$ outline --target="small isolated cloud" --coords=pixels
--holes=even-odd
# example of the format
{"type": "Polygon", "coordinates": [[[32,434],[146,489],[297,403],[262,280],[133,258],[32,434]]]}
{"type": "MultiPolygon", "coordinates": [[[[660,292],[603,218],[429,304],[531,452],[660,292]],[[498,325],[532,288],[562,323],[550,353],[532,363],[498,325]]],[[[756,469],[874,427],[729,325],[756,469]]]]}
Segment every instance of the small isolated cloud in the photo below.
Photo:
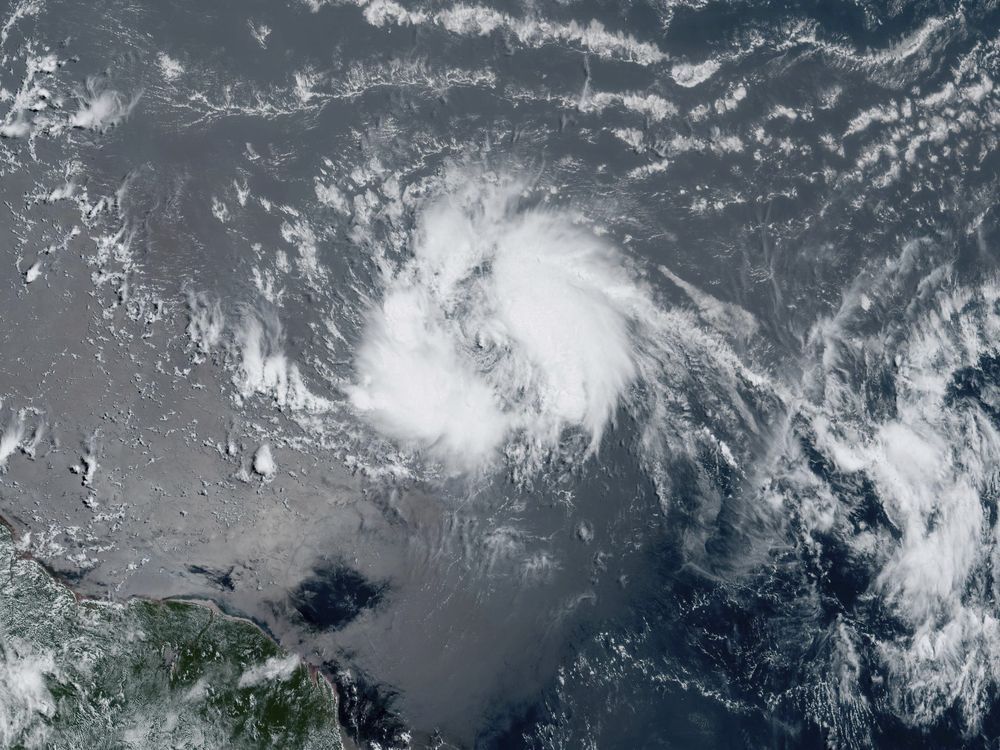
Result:
{"type": "Polygon", "coordinates": [[[91,77],[87,79],[85,87],[78,95],[79,109],[70,117],[70,124],[77,128],[102,132],[118,125],[129,116],[139,100],[141,92],[128,99],[120,93],[108,87],[102,78],[91,77]]]}
{"type": "Polygon", "coordinates": [[[238,686],[242,688],[254,687],[262,683],[273,680],[288,681],[300,664],[298,657],[294,655],[283,657],[272,657],[266,660],[264,664],[252,667],[246,670],[239,679],[238,686]]]}

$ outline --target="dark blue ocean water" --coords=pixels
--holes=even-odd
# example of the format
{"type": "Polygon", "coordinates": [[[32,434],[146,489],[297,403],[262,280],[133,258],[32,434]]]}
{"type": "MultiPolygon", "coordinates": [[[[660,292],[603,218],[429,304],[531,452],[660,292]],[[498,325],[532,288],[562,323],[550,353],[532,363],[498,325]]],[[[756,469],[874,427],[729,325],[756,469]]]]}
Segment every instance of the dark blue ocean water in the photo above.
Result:
{"type": "Polygon", "coordinates": [[[9,135],[1,141],[7,278],[0,293],[5,408],[36,407],[55,428],[50,459],[11,464],[0,511],[37,541],[32,551],[91,595],[206,596],[254,620],[337,682],[343,722],[359,744],[502,748],[993,748],[1000,737],[995,448],[1000,412],[996,340],[998,38],[1000,13],[991,2],[535,2],[477,5],[313,2],[13,2],[6,14],[0,82],[9,135]],[[293,361],[310,393],[341,400],[385,266],[406,263],[423,198],[453,164],[531,175],[535,202],[571,210],[600,227],[662,309],[690,312],[690,328],[716,337],[674,345],[662,375],[676,398],[663,413],[626,398],[596,457],[555,453],[525,482],[514,459],[477,481],[444,477],[379,442],[357,416],[341,410],[315,417],[269,386],[245,386],[239,321],[260,320],[268,353],[293,361]],[[220,344],[203,354],[189,327],[196,292],[218,301],[227,321],[220,344]],[[252,474],[252,450],[271,440],[282,469],[272,483],[252,474]],[[653,477],[641,435],[651,421],[668,436],[653,477]],[[94,434],[100,470],[90,485],[73,469],[94,434]],[[741,380],[711,355],[721,346],[759,380],[741,380]],[[50,192],[70,183],[69,199],[50,192]]]}

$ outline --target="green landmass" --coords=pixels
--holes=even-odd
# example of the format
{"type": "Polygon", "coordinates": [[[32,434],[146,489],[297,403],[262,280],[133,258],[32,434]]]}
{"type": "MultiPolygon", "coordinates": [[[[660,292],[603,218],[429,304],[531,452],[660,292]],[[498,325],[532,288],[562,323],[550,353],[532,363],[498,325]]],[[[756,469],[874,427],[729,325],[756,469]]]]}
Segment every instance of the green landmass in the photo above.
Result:
{"type": "Polygon", "coordinates": [[[10,530],[0,524],[0,748],[301,748],[341,748],[335,695],[328,683],[283,651],[250,622],[224,616],[210,607],[191,603],[136,600],[120,603],[79,600],[35,561],[18,555],[10,530]]]}

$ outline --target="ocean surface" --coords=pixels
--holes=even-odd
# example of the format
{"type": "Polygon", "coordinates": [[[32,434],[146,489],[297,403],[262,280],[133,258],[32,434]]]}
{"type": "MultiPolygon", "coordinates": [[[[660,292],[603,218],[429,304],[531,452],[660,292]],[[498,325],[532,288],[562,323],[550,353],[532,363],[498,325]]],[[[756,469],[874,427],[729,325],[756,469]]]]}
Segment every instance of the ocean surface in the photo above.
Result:
{"type": "MultiPolygon", "coordinates": [[[[1000,113],[1000,10],[994,2],[573,1],[475,3],[377,0],[107,1],[15,0],[0,8],[0,249],[0,514],[14,530],[12,559],[33,558],[78,594],[130,613],[134,598],[211,601],[220,611],[253,622],[278,645],[256,645],[211,679],[274,685],[282,702],[318,700],[296,657],[332,682],[345,743],[372,748],[989,748],[1000,742],[1000,303],[997,142],[1000,113]]],[[[13,746],[46,747],[73,735],[68,643],[87,636],[53,628],[16,643],[12,616],[0,631],[0,683],[30,685],[31,700],[0,702],[13,746]]],[[[150,732],[119,736],[121,747],[175,746],[179,696],[157,686],[141,711],[150,732]]],[[[221,747],[233,727],[184,702],[203,728],[185,747],[221,747]]],[[[4,588],[12,612],[36,612],[39,586],[4,588]]],[[[232,746],[282,746],[265,728],[241,733],[232,746]]]]}

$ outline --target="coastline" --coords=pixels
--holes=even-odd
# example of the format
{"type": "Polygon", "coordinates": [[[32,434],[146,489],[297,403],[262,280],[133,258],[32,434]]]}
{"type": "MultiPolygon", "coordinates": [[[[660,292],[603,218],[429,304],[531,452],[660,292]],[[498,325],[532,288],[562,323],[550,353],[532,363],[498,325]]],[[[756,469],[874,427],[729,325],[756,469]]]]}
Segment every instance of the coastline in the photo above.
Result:
{"type": "Polygon", "coordinates": [[[0,513],[0,525],[10,534],[11,558],[36,565],[43,572],[48,582],[70,595],[77,606],[90,604],[100,606],[109,605],[127,608],[134,603],[144,603],[157,608],[173,605],[200,611],[206,611],[210,614],[209,625],[217,619],[223,622],[250,628],[259,638],[272,646],[279,654],[296,657],[297,665],[305,667],[311,684],[319,690],[330,704],[329,708],[334,719],[333,723],[341,748],[356,750],[357,746],[347,735],[343,727],[337,719],[340,701],[337,685],[318,668],[304,660],[300,655],[284,648],[265,627],[249,618],[226,612],[218,602],[205,597],[169,597],[161,598],[132,595],[122,599],[101,599],[83,595],[76,591],[66,577],[30,552],[20,548],[18,541],[24,538],[6,516],[0,513]]]}

